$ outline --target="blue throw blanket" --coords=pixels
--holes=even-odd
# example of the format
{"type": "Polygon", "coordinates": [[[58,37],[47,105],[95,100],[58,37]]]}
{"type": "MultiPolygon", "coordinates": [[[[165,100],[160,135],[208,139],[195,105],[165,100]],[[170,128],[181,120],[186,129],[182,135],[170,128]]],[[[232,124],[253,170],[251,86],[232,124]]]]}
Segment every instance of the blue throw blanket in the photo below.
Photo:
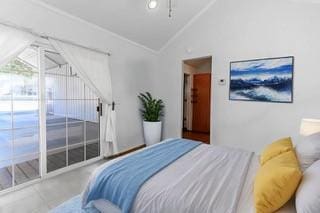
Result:
{"type": "Polygon", "coordinates": [[[129,213],[134,202],[135,198],[141,187],[147,180],[185,154],[197,147],[201,143],[184,139],[173,139],[175,140],[168,141],[132,155],[117,162],[107,167],[97,176],[95,181],[83,198],[83,208],[91,201],[101,199],[106,199],[119,207],[123,213],[129,213]]]}

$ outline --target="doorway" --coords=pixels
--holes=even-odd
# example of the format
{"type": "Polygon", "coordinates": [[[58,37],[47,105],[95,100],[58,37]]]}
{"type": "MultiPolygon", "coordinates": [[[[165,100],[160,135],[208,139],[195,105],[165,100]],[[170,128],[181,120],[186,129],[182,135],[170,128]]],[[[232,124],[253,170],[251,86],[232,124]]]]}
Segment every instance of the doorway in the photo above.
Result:
{"type": "Polygon", "coordinates": [[[210,114],[211,108],[211,79],[212,61],[212,57],[205,57],[201,58],[191,59],[183,61],[183,122],[182,137],[185,138],[200,141],[204,143],[210,144],[210,122],[211,118],[210,114]]]}

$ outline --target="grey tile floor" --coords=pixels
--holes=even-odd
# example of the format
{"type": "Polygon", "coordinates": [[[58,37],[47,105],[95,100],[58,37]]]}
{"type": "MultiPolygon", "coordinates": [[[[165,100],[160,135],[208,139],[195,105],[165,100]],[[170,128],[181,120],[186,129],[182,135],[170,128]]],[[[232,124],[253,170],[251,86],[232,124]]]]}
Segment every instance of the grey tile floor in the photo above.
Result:
{"type": "Polygon", "coordinates": [[[106,160],[102,160],[92,164],[57,176],[44,180],[40,182],[17,191],[16,191],[0,196],[0,213],[45,213],[74,196],[79,194],[83,191],[86,184],[90,176],[94,170],[100,165],[106,162],[106,160]]]}

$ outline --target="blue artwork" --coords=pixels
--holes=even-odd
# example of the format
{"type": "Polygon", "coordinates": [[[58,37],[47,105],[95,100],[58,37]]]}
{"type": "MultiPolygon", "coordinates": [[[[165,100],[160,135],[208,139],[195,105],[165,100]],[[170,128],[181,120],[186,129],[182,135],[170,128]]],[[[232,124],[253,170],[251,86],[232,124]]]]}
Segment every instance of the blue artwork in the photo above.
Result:
{"type": "Polygon", "coordinates": [[[271,102],[293,103],[293,79],[294,57],[284,57],[280,58],[261,59],[246,61],[230,62],[230,89],[229,96],[230,100],[258,101],[271,102]]]}

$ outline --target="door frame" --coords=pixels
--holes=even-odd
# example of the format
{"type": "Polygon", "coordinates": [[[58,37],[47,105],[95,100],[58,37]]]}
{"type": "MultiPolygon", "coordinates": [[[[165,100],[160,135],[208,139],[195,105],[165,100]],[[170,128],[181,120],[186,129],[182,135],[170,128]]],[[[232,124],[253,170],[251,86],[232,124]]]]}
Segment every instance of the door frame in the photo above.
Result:
{"type": "Polygon", "coordinates": [[[189,81],[192,80],[193,76],[192,78],[191,74],[183,73],[183,83],[182,88],[183,86],[183,90],[182,97],[183,95],[183,100],[182,105],[183,103],[182,109],[183,115],[182,120],[183,118],[182,124],[182,128],[183,130],[188,129],[192,129],[192,123],[190,123],[190,120],[188,120],[184,121],[184,115],[187,114],[188,114],[190,118],[191,115],[191,121],[192,119],[192,114],[189,114],[190,110],[192,110],[192,107],[191,109],[188,107],[191,107],[187,105],[189,105],[188,99],[186,105],[187,106],[185,109],[185,99],[184,95],[185,95],[184,93],[186,89],[185,84],[185,80],[186,80],[185,78],[187,77],[189,81]],[[186,122],[186,127],[184,126],[184,122],[186,122]]]}
{"type": "Polygon", "coordinates": [[[212,144],[212,139],[213,139],[212,135],[213,129],[213,110],[214,96],[213,92],[214,86],[214,82],[213,63],[213,57],[212,55],[208,55],[206,56],[202,56],[196,57],[198,56],[187,58],[182,59],[181,63],[180,84],[180,119],[179,124],[180,138],[184,137],[183,136],[183,113],[184,103],[183,105],[184,97],[184,67],[185,61],[194,59],[198,59],[211,58],[211,83],[210,106],[210,144],[212,144]]]}

